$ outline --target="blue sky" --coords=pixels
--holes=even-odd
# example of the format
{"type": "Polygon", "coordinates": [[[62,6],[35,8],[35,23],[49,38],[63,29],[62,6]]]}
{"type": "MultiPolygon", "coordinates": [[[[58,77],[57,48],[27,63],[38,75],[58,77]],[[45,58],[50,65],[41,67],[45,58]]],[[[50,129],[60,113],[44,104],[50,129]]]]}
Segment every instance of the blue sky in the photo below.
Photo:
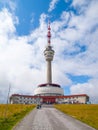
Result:
{"type": "Polygon", "coordinates": [[[51,0],[29,0],[29,2],[26,0],[4,0],[0,2],[0,95],[1,95],[0,99],[0,103],[5,102],[7,95],[8,87],[9,83],[11,84],[11,90],[10,94],[14,93],[25,94],[33,94],[34,90],[38,84],[45,83],[46,81],[46,63],[44,57],[43,52],[47,43],[47,29],[48,19],[51,23],[51,32],[52,34],[51,43],[55,52],[53,63],[52,61],[53,82],[61,85],[64,89],[65,95],[74,94],[87,94],[90,96],[90,100],[94,103],[98,103],[98,42],[98,14],[97,16],[98,8],[98,1],[96,0],[51,0]]]}
{"type": "Polygon", "coordinates": [[[44,0],[43,1],[41,0],[36,0],[35,2],[31,0],[29,0],[29,4],[27,1],[28,0],[24,0],[22,1],[18,1],[19,6],[20,5],[18,9],[17,8],[16,13],[18,16],[20,23],[17,27],[17,31],[19,35],[29,34],[31,30],[37,28],[39,25],[39,19],[40,15],[44,12],[47,12],[47,7],[48,9],[49,2],[44,0]],[[25,29],[24,27],[25,25],[25,29]]]}

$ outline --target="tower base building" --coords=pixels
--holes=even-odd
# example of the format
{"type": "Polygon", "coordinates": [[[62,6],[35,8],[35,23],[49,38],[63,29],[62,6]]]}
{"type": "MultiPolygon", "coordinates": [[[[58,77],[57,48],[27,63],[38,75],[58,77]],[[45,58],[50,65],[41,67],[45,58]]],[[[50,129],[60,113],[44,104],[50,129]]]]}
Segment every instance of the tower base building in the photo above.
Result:
{"type": "Polygon", "coordinates": [[[35,89],[34,94],[36,96],[63,96],[64,94],[63,89],[59,86],[61,85],[50,83],[52,84],[47,83],[45,84],[41,84],[35,89]]]}
{"type": "Polygon", "coordinates": [[[42,96],[34,95],[36,96],[28,95],[22,95],[18,94],[15,94],[11,95],[10,99],[10,103],[13,104],[40,104],[38,103],[45,104],[87,104],[85,103],[89,102],[89,96],[85,94],[70,95],[64,96],[58,95],[60,96],[51,96],[53,95],[49,96],[42,96]]]}

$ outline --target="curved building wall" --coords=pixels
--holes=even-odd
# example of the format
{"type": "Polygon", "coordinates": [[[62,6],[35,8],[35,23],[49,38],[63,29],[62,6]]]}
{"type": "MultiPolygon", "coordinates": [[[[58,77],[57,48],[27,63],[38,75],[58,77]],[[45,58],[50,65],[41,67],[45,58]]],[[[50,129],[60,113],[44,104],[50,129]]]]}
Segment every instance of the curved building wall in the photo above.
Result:
{"type": "Polygon", "coordinates": [[[35,89],[34,94],[34,95],[47,96],[51,96],[64,95],[64,92],[62,88],[50,86],[45,86],[47,87],[39,87],[35,89]]]}

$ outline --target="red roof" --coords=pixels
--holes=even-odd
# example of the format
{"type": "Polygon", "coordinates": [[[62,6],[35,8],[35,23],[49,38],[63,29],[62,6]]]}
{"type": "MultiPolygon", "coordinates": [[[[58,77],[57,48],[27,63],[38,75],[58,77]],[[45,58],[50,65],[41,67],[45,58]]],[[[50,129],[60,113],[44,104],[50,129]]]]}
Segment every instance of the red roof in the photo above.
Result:
{"type": "Polygon", "coordinates": [[[11,97],[16,96],[22,97],[33,98],[38,98],[36,97],[45,98],[65,98],[78,97],[85,96],[86,97],[90,97],[86,94],[81,94],[71,95],[59,96],[38,96],[26,95],[14,94],[12,94],[11,97]]]}
{"type": "Polygon", "coordinates": [[[38,87],[47,87],[45,86],[50,85],[54,87],[60,87],[60,85],[59,84],[51,83],[46,83],[38,85],[38,87]]]}

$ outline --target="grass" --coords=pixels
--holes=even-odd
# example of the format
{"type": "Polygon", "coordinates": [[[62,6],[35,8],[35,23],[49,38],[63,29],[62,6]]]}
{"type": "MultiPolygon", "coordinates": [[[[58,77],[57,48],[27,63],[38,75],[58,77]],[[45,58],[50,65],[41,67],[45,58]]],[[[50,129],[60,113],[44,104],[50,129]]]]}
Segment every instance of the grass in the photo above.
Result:
{"type": "Polygon", "coordinates": [[[98,130],[98,105],[94,104],[80,104],[82,105],[76,104],[57,104],[59,105],[55,105],[55,109],[56,108],[61,111],[69,115],[70,115],[75,118],[91,126],[97,130],[98,130]]]}
{"type": "Polygon", "coordinates": [[[16,104],[11,104],[5,105],[7,104],[1,104],[0,107],[0,130],[10,130],[15,126],[13,125],[17,125],[15,124],[20,121],[23,117],[33,109],[34,109],[35,105],[30,105],[16,104]]]}

